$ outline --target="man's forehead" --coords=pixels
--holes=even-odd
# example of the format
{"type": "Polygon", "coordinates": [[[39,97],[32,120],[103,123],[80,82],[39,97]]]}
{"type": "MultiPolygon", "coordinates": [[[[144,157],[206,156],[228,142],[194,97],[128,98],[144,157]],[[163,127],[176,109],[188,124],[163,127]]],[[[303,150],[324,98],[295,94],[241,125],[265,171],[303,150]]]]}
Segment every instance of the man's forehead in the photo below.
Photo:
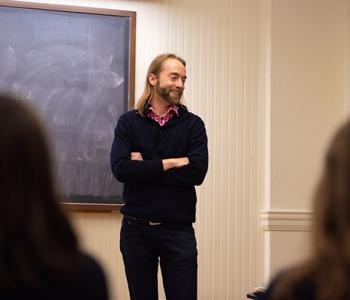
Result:
{"type": "Polygon", "coordinates": [[[177,73],[181,72],[182,73],[186,73],[186,69],[184,65],[178,60],[174,58],[170,58],[166,60],[165,60],[162,65],[162,71],[165,71],[173,73],[175,72],[177,73]]]}
{"type": "Polygon", "coordinates": [[[164,61],[162,66],[162,70],[175,69],[181,69],[186,70],[186,67],[182,64],[183,63],[175,58],[168,58],[168,59],[164,61]]]}

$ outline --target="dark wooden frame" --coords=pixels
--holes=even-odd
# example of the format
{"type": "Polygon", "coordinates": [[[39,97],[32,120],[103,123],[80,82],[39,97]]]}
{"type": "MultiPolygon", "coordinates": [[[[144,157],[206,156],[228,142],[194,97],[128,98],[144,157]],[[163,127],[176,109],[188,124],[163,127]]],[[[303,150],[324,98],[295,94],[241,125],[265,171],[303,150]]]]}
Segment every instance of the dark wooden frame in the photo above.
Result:
{"type": "MultiPolygon", "coordinates": [[[[128,81],[129,85],[128,90],[128,108],[130,109],[134,107],[135,99],[135,63],[136,29],[136,12],[131,11],[127,11],[89,7],[85,7],[66,5],[61,5],[41,3],[28,2],[12,1],[0,0],[0,6],[18,8],[28,8],[33,9],[54,11],[67,12],[84,13],[97,15],[120,16],[130,17],[130,37],[129,73],[128,81]]],[[[110,212],[113,210],[119,210],[122,204],[84,203],[65,202],[61,204],[65,210],[76,212],[110,212]]]]}

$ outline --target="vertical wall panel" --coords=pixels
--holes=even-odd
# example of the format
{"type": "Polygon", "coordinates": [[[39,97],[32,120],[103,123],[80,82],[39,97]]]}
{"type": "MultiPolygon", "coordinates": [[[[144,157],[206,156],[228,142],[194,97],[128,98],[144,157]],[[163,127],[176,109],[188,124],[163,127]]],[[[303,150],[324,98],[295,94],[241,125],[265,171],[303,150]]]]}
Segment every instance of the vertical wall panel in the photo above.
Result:
{"type": "Polygon", "coordinates": [[[270,120],[270,141],[265,144],[270,148],[265,161],[269,163],[271,171],[266,176],[268,187],[266,191],[266,214],[269,225],[266,231],[266,241],[265,269],[268,276],[301,260],[309,253],[309,232],[299,223],[311,220],[310,210],[316,184],[321,173],[325,150],[335,130],[343,120],[344,110],[344,90],[348,92],[349,85],[345,82],[347,69],[344,65],[349,57],[347,46],[349,21],[347,17],[349,6],[349,0],[271,0],[271,91],[270,112],[265,112],[266,120],[270,120]]]}
{"type": "Polygon", "coordinates": [[[321,171],[321,164],[324,152],[331,136],[341,120],[344,114],[344,18],[345,0],[311,0],[307,1],[299,0],[273,0],[271,8],[272,34],[272,52],[271,125],[271,209],[288,210],[310,210],[314,187],[321,171]]]}
{"type": "MultiPolygon", "coordinates": [[[[112,1],[82,0],[78,1],[60,0],[47,0],[48,3],[83,5],[118,9],[133,10],[137,11],[136,66],[136,95],[140,95],[143,88],[146,70],[151,59],[159,53],[170,51],[183,56],[188,62],[188,79],[185,93],[186,103],[191,111],[201,116],[206,124],[209,140],[210,164],[207,177],[203,185],[197,188],[198,196],[196,232],[198,238],[199,260],[199,300],[221,300],[244,299],[247,292],[262,282],[262,233],[258,223],[260,208],[264,194],[265,150],[265,132],[266,71],[267,46],[262,38],[268,29],[269,8],[267,0],[184,0],[112,1]]],[[[128,299],[122,261],[118,248],[118,241],[120,217],[118,214],[88,214],[78,213],[71,216],[81,237],[83,245],[99,258],[108,272],[112,289],[113,299],[128,299]]]]}
{"type": "Polygon", "coordinates": [[[344,25],[345,39],[345,52],[344,50],[345,56],[345,80],[344,85],[345,111],[347,116],[349,116],[350,110],[350,1],[346,0],[345,3],[344,17],[345,19],[344,25]]]}

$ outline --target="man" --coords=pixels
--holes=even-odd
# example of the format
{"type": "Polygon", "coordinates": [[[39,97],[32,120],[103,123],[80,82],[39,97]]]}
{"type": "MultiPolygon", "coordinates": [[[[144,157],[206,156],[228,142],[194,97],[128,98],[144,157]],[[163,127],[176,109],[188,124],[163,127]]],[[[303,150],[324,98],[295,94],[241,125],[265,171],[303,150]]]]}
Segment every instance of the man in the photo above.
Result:
{"type": "Polygon", "coordinates": [[[131,300],[158,300],[157,278],[158,262],[160,263],[164,287],[167,300],[197,300],[197,252],[195,235],[192,224],[195,220],[196,193],[194,186],[202,183],[207,172],[208,164],[207,138],[204,123],[199,117],[189,112],[181,102],[186,80],[186,65],[183,59],[173,54],[163,54],[156,57],[150,65],[147,73],[145,89],[137,105],[137,109],[129,111],[121,116],[115,129],[115,135],[111,152],[111,164],[113,173],[118,181],[125,183],[123,197],[125,204],[121,209],[123,216],[120,238],[120,247],[123,257],[131,300]]]}

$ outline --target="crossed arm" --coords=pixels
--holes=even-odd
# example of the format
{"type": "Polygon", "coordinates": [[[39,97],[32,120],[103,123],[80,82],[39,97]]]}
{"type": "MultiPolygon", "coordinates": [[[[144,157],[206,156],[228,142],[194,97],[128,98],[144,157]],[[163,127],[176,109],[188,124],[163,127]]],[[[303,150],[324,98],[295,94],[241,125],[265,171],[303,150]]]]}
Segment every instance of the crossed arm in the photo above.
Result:
{"type": "MultiPolygon", "coordinates": [[[[163,170],[166,171],[173,168],[179,168],[188,164],[189,164],[189,160],[188,157],[181,157],[179,158],[175,158],[163,159],[162,162],[163,166],[163,170]]],[[[143,158],[141,153],[139,152],[131,152],[131,160],[134,160],[143,161],[143,158]]]]}
{"type": "Polygon", "coordinates": [[[124,183],[131,182],[155,183],[156,184],[176,186],[199,185],[203,182],[208,166],[208,160],[207,139],[203,121],[199,119],[193,127],[189,144],[189,149],[187,156],[178,158],[168,158],[144,159],[140,152],[133,152],[130,139],[132,131],[132,124],[126,120],[120,119],[115,131],[115,137],[112,145],[111,156],[111,161],[112,171],[117,180],[124,183]]]}

